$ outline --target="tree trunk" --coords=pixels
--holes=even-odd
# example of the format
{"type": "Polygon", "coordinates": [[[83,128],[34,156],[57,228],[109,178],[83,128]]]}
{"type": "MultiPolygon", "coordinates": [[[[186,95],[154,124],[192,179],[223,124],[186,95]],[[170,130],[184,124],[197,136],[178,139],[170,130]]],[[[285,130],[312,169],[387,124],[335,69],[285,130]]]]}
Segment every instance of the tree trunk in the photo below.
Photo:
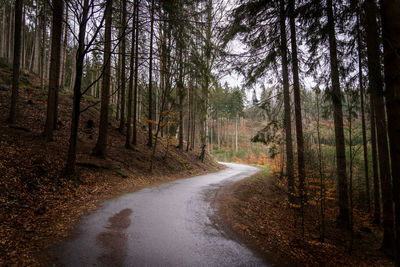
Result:
{"type": "Polygon", "coordinates": [[[10,109],[8,120],[11,124],[15,124],[17,115],[17,103],[19,91],[19,84],[20,68],[21,46],[21,32],[22,16],[23,0],[15,0],[15,11],[14,26],[15,24],[14,33],[14,47],[13,66],[12,89],[10,109]]]}
{"type": "MultiPolygon", "coordinates": [[[[89,0],[84,0],[83,7],[82,15],[82,19],[79,25],[78,47],[76,55],[76,73],[74,85],[73,90],[74,95],[73,98],[73,103],[72,116],[70,136],[68,153],[66,166],[65,169],[65,173],[67,176],[71,176],[75,173],[76,151],[76,146],[78,137],[78,133],[80,113],[80,101],[82,96],[81,91],[81,86],[83,71],[83,64],[85,56],[85,36],[87,23],[88,13],[89,8],[88,5],[89,0]]],[[[110,1],[106,2],[109,3],[110,1]]]]}
{"type": "MultiPolygon", "coordinates": [[[[68,17],[69,9],[67,5],[66,7],[66,11],[64,27],[64,34],[62,50],[62,55],[60,81],[60,88],[63,89],[64,89],[65,83],[65,68],[67,52],[68,34],[68,17]]],[[[97,76],[98,75],[94,76],[97,77],[97,76]]]]}
{"type": "Polygon", "coordinates": [[[139,0],[135,0],[136,12],[136,20],[135,27],[136,25],[135,38],[135,72],[134,95],[133,104],[134,102],[133,111],[133,131],[132,144],[135,145],[137,144],[137,127],[138,99],[138,53],[139,33],[139,0]]]}
{"type": "Polygon", "coordinates": [[[134,8],[132,22],[132,37],[131,46],[130,67],[130,76],[129,80],[128,97],[127,121],[127,127],[126,138],[125,147],[130,149],[131,145],[131,135],[132,129],[131,125],[132,119],[132,100],[133,102],[132,96],[133,92],[134,66],[134,61],[135,55],[134,57],[135,41],[135,34],[136,10],[137,6],[135,0],[134,4],[134,8]]]}
{"type": "Polygon", "coordinates": [[[346,166],[345,143],[343,125],[342,100],[342,96],[340,87],[336,40],[335,31],[335,26],[332,0],[327,0],[327,7],[328,27],[329,41],[330,61],[331,69],[332,91],[332,98],[334,114],[335,137],[336,145],[337,176],[338,180],[338,194],[339,213],[337,220],[338,225],[347,228],[350,226],[349,215],[349,209],[348,186],[346,170],[346,166]]]}
{"type": "Polygon", "coordinates": [[[376,120],[376,124],[378,147],[379,165],[381,182],[381,186],[383,202],[383,220],[384,236],[382,245],[382,249],[390,253],[392,252],[394,237],[394,230],[392,192],[389,162],[389,155],[387,139],[385,112],[383,93],[383,81],[381,71],[381,62],[379,52],[377,17],[377,8],[375,0],[366,0],[364,8],[366,13],[366,27],[367,43],[368,65],[369,91],[372,95],[376,120]]]}
{"type": "Polygon", "coordinates": [[[7,27],[6,12],[7,6],[5,5],[3,5],[2,11],[3,9],[3,14],[2,18],[3,18],[1,34],[1,42],[0,57],[6,58],[7,56],[6,49],[7,51],[7,27]]]}
{"type": "Polygon", "coordinates": [[[366,186],[367,208],[369,213],[371,211],[370,188],[369,182],[368,159],[368,153],[367,144],[366,129],[364,103],[364,95],[365,95],[363,82],[362,63],[362,59],[361,50],[362,52],[361,44],[360,21],[360,16],[361,15],[357,14],[357,34],[358,56],[358,69],[359,79],[360,95],[361,115],[363,146],[364,168],[364,173],[366,186]]]}
{"type": "Polygon", "coordinates": [[[40,28],[39,24],[40,20],[39,15],[39,5],[38,3],[36,9],[35,28],[34,46],[33,53],[34,54],[33,56],[32,69],[33,73],[38,74],[39,74],[39,70],[40,46],[40,28]]]}
{"type": "Polygon", "coordinates": [[[46,48],[46,18],[45,14],[46,10],[46,3],[44,2],[42,6],[41,15],[40,17],[41,21],[42,39],[41,48],[40,55],[41,53],[40,62],[40,73],[41,85],[41,89],[44,90],[45,84],[45,80],[44,82],[45,76],[45,68],[46,48]]]}
{"type": "Polygon", "coordinates": [[[153,57],[153,42],[154,22],[154,0],[152,0],[151,5],[151,11],[150,40],[150,45],[149,50],[150,48],[149,67],[149,80],[148,101],[148,121],[149,119],[148,126],[148,140],[147,145],[152,148],[152,127],[152,122],[151,124],[152,118],[152,77],[153,57]]]}
{"type": "Polygon", "coordinates": [[[23,7],[22,21],[21,28],[21,46],[22,44],[21,53],[21,69],[24,70],[25,68],[26,47],[26,42],[25,25],[25,19],[26,9],[24,4],[23,7]]]}
{"type": "Polygon", "coordinates": [[[400,23],[399,19],[400,15],[400,8],[399,1],[395,1],[381,0],[381,12],[383,35],[384,59],[384,67],[386,91],[386,108],[388,120],[388,130],[390,142],[390,151],[392,166],[392,172],[394,192],[395,212],[395,231],[396,241],[395,245],[396,253],[396,266],[400,266],[400,167],[398,163],[400,162],[400,141],[399,137],[400,133],[400,122],[398,117],[400,113],[400,57],[399,53],[400,49],[400,23]]]}
{"type": "Polygon", "coordinates": [[[290,30],[291,34],[292,64],[293,84],[295,111],[296,132],[298,168],[299,182],[299,189],[302,206],[304,201],[305,187],[305,180],[306,176],[305,172],[304,153],[304,144],[302,124],[301,101],[300,91],[299,72],[298,67],[297,44],[296,32],[295,19],[295,0],[290,0],[289,3],[290,30]]]}
{"type": "Polygon", "coordinates": [[[125,125],[125,117],[126,95],[126,74],[125,76],[126,68],[125,64],[126,60],[126,16],[127,18],[126,4],[127,0],[122,0],[122,17],[121,22],[122,32],[121,49],[120,54],[121,52],[121,116],[120,121],[119,130],[121,133],[124,131],[125,125]]]}
{"type": "Polygon", "coordinates": [[[238,114],[236,114],[235,127],[235,150],[237,154],[238,151],[238,114]]]}
{"type": "Polygon", "coordinates": [[[378,170],[377,154],[376,141],[376,127],[374,106],[373,102],[373,98],[371,94],[370,95],[370,122],[371,142],[372,164],[373,173],[374,193],[374,223],[379,225],[381,222],[381,209],[380,194],[380,190],[378,170]]]}
{"type": "MultiPolygon", "coordinates": [[[[183,104],[184,94],[183,68],[183,42],[182,33],[180,33],[179,36],[179,50],[178,54],[179,66],[179,79],[177,87],[178,87],[179,93],[179,126],[178,139],[179,141],[178,148],[182,150],[183,148],[183,136],[184,132],[183,125],[183,110],[184,108],[183,104]]],[[[181,32],[183,29],[180,28],[181,32]]]]}
{"type": "Polygon", "coordinates": [[[63,0],[54,0],[53,3],[52,33],[51,35],[52,37],[50,69],[50,74],[48,95],[47,106],[47,111],[46,122],[44,132],[45,137],[49,141],[53,139],[53,131],[55,127],[55,122],[57,119],[55,116],[57,108],[57,96],[59,88],[60,67],[61,55],[61,47],[62,25],[64,5],[63,0]]]}
{"type": "Polygon", "coordinates": [[[280,13],[279,17],[280,23],[280,49],[282,61],[282,74],[283,84],[284,106],[284,122],[285,132],[286,154],[286,173],[288,181],[288,192],[290,201],[293,202],[294,190],[294,180],[293,157],[293,151],[291,129],[291,119],[290,104],[289,81],[288,71],[287,52],[287,46],[286,27],[285,23],[286,19],[285,12],[285,0],[280,0],[280,13]]]}
{"type": "Polygon", "coordinates": [[[105,26],[104,57],[103,61],[104,66],[102,83],[101,104],[100,117],[99,132],[99,136],[95,147],[93,151],[93,155],[100,157],[105,157],[107,152],[108,125],[108,113],[109,109],[110,89],[111,63],[111,42],[112,44],[111,36],[112,14],[112,10],[113,0],[107,0],[106,4],[105,15],[105,26]]]}
{"type": "Polygon", "coordinates": [[[217,128],[217,134],[218,150],[222,149],[221,148],[220,132],[220,128],[219,115],[217,110],[216,120],[217,128]]]}
{"type": "MultiPolygon", "coordinates": [[[[14,10],[11,6],[10,10],[9,29],[8,48],[8,62],[11,63],[13,62],[13,48],[16,43],[15,38],[15,29],[16,23],[15,19],[17,16],[16,17],[16,12],[20,12],[16,10],[17,4],[17,2],[16,2],[14,10]],[[13,19],[14,17],[14,21],[13,19]]],[[[21,14],[20,16],[22,20],[22,9],[21,12],[20,10],[21,14]]],[[[22,40],[19,40],[19,46],[21,41],[22,40]]],[[[21,27],[21,25],[18,26],[21,27]]],[[[20,30],[19,33],[20,35],[20,30]]],[[[20,36],[19,39],[21,38],[20,36]]]]}

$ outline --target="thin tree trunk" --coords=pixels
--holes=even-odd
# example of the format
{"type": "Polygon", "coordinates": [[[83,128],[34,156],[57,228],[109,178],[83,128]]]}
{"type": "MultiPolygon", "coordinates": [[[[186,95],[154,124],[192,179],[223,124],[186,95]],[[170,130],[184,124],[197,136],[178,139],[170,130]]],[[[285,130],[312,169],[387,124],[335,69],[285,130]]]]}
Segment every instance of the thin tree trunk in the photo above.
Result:
{"type": "MultiPolygon", "coordinates": [[[[179,50],[178,54],[179,66],[179,79],[178,83],[179,97],[179,126],[178,139],[179,141],[178,148],[182,150],[183,148],[183,136],[184,132],[183,125],[183,112],[184,108],[183,103],[184,93],[183,68],[183,44],[182,33],[180,33],[179,40],[179,50]]],[[[181,31],[184,29],[180,29],[181,31]]]]}
{"type": "Polygon", "coordinates": [[[36,9],[35,28],[35,33],[34,44],[33,55],[34,53],[33,59],[32,70],[35,74],[39,74],[39,68],[40,48],[40,18],[39,14],[40,14],[39,8],[39,4],[37,3],[36,9]]]}
{"type": "Polygon", "coordinates": [[[289,2],[290,30],[291,34],[292,64],[293,84],[293,88],[294,94],[296,131],[297,149],[297,161],[298,165],[299,185],[300,197],[302,206],[302,210],[304,205],[305,197],[305,178],[306,180],[304,157],[304,144],[302,123],[301,102],[300,90],[299,73],[298,65],[297,46],[296,30],[295,21],[295,0],[290,0],[289,2]]]}
{"type": "Polygon", "coordinates": [[[150,48],[149,67],[149,80],[148,101],[148,121],[149,119],[148,126],[148,140],[147,145],[152,148],[152,137],[153,139],[152,130],[152,122],[151,124],[152,118],[152,77],[153,57],[153,42],[154,22],[154,0],[152,0],[151,5],[151,11],[150,40],[150,45],[149,50],[150,48]]]}
{"type": "Polygon", "coordinates": [[[221,148],[220,130],[220,126],[219,117],[218,110],[216,116],[217,132],[217,136],[218,150],[222,149],[221,148]]]}
{"type": "Polygon", "coordinates": [[[388,120],[388,132],[390,140],[390,149],[393,184],[394,192],[393,196],[395,204],[395,232],[396,240],[395,244],[396,258],[396,266],[400,266],[400,167],[398,163],[400,162],[400,141],[399,137],[400,129],[400,122],[398,117],[400,113],[400,57],[399,53],[400,49],[400,26],[399,22],[400,12],[400,6],[398,1],[393,1],[381,0],[381,14],[383,34],[384,60],[384,67],[386,91],[386,108],[388,120]]]}
{"type": "Polygon", "coordinates": [[[111,45],[112,41],[111,38],[112,16],[112,12],[113,0],[107,0],[106,4],[105,15],[105,26],[104,57],[103,62],[104,66],[103,75],[102,85],[101,102],[100,119],[99,130],[99,136],[95,147],[93,151],[93,155],[100,157],[105,157],[107,153],[108,124],[108,116],[110,96],[110,90],[111,68],[111,45]]]}
{"type": "Polygon", "coordinates": [[[375,115],[373,99],[372,95],[370,95],[370,122],[371,142],[372,164],[373,173],[374,193],[374,223],[379,225],[381,222],[381,215],[380,188],[380,184],[378,172],[377,150],[376,145],[376,128],[375,115]]]}
{"type": "Polygon", "coordinates": [[[19,92],[19,84],[20,68],[21,46],[21,32],[22,16],[23,0],[15,0],[15,14],[14,23],[15,27],[14,36],[14,43],[13,70],[12,87],[12,91],[10,109],[8,120],[11,124],[15,124],[17,115],[17,103],[19,92]]]}
{"type": "Polygon", "coordinates": [[[26,42],[25,25],[25,19],[26,9],[24,4],[23,7],[22,21],[21,30],[21,46],[22,44],[21,53],[21,69],[24,70],[25,68],[26,47],[26,42]]]}
{"type": "Polygon", "coordinates": [[[45,1],[42,6],[41,15],[41,23],[42,37],[41,52],[40,65],[40,69],[41,89],[44,90],[45,84],[45,80],[44,82],[45,76],[45,68],[46,48],[46,19],[45,13],[46,11],[46,6],[45,1]]]}
{"type": "MultiPolygon", "coordinates": [[[[13,48],[15,44],[15,24],[16,12],[19,12],[16,10],[14,10],[11,6],[10,11],[10,17],[9,22],[10,20],[9,26],[8,53],[8,62],[11,63],[13,62],[13,48]]],[[[17,4],[15,4],[15,7],[17,7],[17,4]]],[[[22,15],[22,9],[21,11],[21,17],[22,15]]],[[[19,39],[19,45],[21,41],[19,39]]]]}
{"type": "Polygon", "coordinates": [[[367,207],[369,213],[371,211],[370,188],[369,182],[368,159],[368,155],[367,142],[366,131],[364,99],[365,94],[364,89],[363,80],[362,65],[361,44],[360,21],[360,16],[361,15],[357,14],[357,33],[358,55],[358,63],[359,67],[358,71],[359,77],[360,95],[361,115],[362,128],[363,146],[364,168],[364,172],[366,187],[367,207]]]}
{"type": "Polygon", "coordinates": [[[235,127],[235,150],[237,154],[238,151],[238,114],[236,114],[235,127]]]}
{"type": "Polygon", "coordinates": [[[126,68],[125,64],[126,60],[126,16],[127,18],[126,4],[127,0],[122,0],[122,19],[121,24],[122,30],[121,51],[120,50],[121,56],[121,117],[120,121],[119,130],[121,133],[124,131],[125,125],[125,117],[126,95],[126,74],[125,76],[126,68]]]}
{"type": "Polygon", "coordinates": [[[376,120],[376,126],[378,146],[379,166],[380,172],[383,207],[383,220],[384,236],[382,244],[382,249],[387,252],[392,253],[394,238],[394,229],[392,192],[390,172],[389,161],[389,153],[388,149],[386,123],[384,102],[383,95],[383,80],[380,67],[381,63],[379,51],[377,18],[377,7],[374,0],[366,0],[365,4],[366,20],[367,49],[368,57],[368,66],[369,90],[372,96],[376,120]]]}
{"type": "Polygon", "coordinates": [[[323,163],[322,154],[321,144],[320,129],[320,117],[319,96],[319,92],[316,93],[317,113],[317,127],[318,149],[318,165],[319,169],[320,187],[320,217],[321,215],[320,224],[320,240],[323,244],[325,237],[325,184],[323,178],[323,168],[322,161],[323,163]]]}
{"type": "Polygon", "coordinates": [[[73,93],[74,91],[73,102],[71,128],[67,160],[65,169],[65,173],[67,176],[71,176],[75,174],[76,151],[76,147],[78,136],[78,132],[80,113],[80,101],[82,96],[81,91],[81,87],[83,71],[83,64],[85,55],[84,51],[85,47],[85,38],[86,28],[88,13],[89,8],[88,5],[89,0],[84,0],[82,15],[82,20],[79,25],[78,49],[76,55],[76,75],[75,79],[73,93]]]}
{"type": "Polygon", "coordinates": [[[55,121],[58,119],[54,116],[57,114],[57,98],[59,87],[61,52],[62,21],[63,19],[64,4],[63,0],[54,0],[53,5],[52,34],[51,35],[52,37],[50,69],[50,75],[48,95],[47,106],[47,111],[46,122],[44,132],[45,137],[49,141],[53,139],[53,131],[55,128],[55,121]]]}
{"type": "MultiPolygon", "coordinates": [[[[66,9],[66,11],[64,27],[64,34],[62,50],[62,60],[60,80],[60,88],[63,89],[64,89],[65,83],[65,72],[67,51],[68,35],[68,21],[69,9],[67,4],[66,9]]],[[[98,75],[94,76],[97,77],[97,76],[98,75]]]]}
{"type": "Polygon", "coordinates": [[[332,98],[334,114],[335,135],[336,145],[336,154],[338,186],[338,195],[339,213],[337,220],[338,225],[347,228],[350,226],[349,215],[349,209],[348,186],[346,170],[346,163],[345,146],[343,124],[342,101],[342,96],[340,87],[336,40],[335,31],[335,26],[332,0],[327,0],[327,11],[328,23],[329,45],[331,71],[332,89],[332,98]]]}
{"type": "Polygon", "coordinates": [[[132,119],[131,120],[132,114],[132,104],[133,98],[132,96],[133,92],[134,66],[134,62],[135,54],[134,56],[135,42],[135,34],[136,10],[137,6],[135,0],[134,4],[134,8],[132,22],[132,37],[131,46],[130,67],[130,76],[129,81],[128,96],[128,100],[127,121],[127,127],[126,138],[125,147],[130,149],[131,145],[131,135],[132,129],[131,125],[132,119]]]}
{"type": "Polygon", "coordinates": [[[135,38],[135,72],[134,95],[133,104],[134,102],[133,111],[133,131],[132,144],[135,145],[137,144],[137,127],[138,101],[138,53],[139,33],[139,0],[135,0],[136,12],[136,20],[135,27],[136,25],[135,38]]]}
{"type": "Polygon", "coordinates": [[[289,81],[288,71],[287,52],[287,48],[286,27],[285,23],[286,19],[285,12],[285,0],[280,0],[280,13],[279,17],[280,23],[280,49],[282,61],[282,74],[283,84],[284,106],[284,119],[285,131],[286,155],[286,173],[288,181],[288,192],[290,201],[293,202],[294,190],[294,180],[293,157],[293,151],[291,129],[291,119],[290,104],[289,81]]]}
{"type": "Polygon", "coordinates": [[[0,41],[0,57],[5,57],[4,53],[6,48],[5,42],[6,38],[6,5],[3,5],[2,8],[2,26],[1,24],[2,30],[0,36],[1,40],[0,41]]]}

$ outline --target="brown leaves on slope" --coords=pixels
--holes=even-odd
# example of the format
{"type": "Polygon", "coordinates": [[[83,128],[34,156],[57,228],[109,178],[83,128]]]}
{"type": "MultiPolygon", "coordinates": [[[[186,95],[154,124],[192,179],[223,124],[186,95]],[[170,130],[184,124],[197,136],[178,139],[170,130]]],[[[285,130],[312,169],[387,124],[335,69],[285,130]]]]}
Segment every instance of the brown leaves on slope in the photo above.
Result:
{"type": "Polygon", "coordinates": [[[301,228],[301,211],[290,208],[287,198],[285,180],[277,176],[260,173],[248,179],[240,181],[231,186],[226,188],[219,198],[220,207],[219,211],[228,227],[236,234],[249,246],[259,251],[265,257],[267,262],[274,263],[278,265],[311,266],[393,266],[393,262],[387,258],[378,250],[380,242],[381,230],[370,223],[371,219],[360,211],[355,211],[355,235],[354,248],[350,256],[348,249],[349,245],[349,233],[335,227],[336,207],[334,202],[328,203],[326,213],[326,234],[324,243],[319,242],[319,222],[316,216],[319,207],[310,204],[305,207],[305,235],[303,240],[301,228]]]}

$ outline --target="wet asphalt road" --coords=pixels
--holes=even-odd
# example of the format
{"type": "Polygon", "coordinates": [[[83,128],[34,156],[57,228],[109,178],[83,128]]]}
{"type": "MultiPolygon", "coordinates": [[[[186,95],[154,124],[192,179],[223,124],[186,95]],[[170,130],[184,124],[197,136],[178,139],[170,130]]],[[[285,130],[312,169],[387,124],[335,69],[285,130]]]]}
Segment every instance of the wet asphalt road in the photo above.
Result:
{"type": "Polygon", "coordinates": [[[176,181],[146,189],[105,202],[97,211],[83,218],[77,227],[75,237],[62,244],[55,250],[57,261],[55,266],[265,266],[264,262],[243,245],[229,237],[213,218],[215,210],[211,204],[215,191],[228,183],[242,179],[257,172],[256,168],[249,166],[237,164],[224,163],[228,168],[219,172],[176,181]]]}

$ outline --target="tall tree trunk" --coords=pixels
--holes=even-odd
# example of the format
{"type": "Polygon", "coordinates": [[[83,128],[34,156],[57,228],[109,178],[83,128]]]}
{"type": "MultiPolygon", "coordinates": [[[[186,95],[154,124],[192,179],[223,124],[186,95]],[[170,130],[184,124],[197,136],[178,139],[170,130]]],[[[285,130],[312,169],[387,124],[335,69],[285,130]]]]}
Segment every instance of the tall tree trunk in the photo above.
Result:
{"type": "Polygon", "coordinates": [[[64,6],[63,0],[54,0],[53,3],[52,33],[51,35],[52,37],[50,69],[50,74],[48,95],[47,106],[47,111],[46,122],[44,132],[45,137],[49,141],[53,139],[53,131],[55,127],[55,122],[57,118],[55,118],[57,107],[57,96],[59,88],[59,82],[61,54],[61,45],[62,25],[64,6]]]}
{"type": "Polygon", "coordinates": [[[21,69],[24,70],[25,68],[26,47],[26,42],[25,25],[25,19],[26,9],[24,4],[23,7],[22,21],[21,30],[21,46],[22,44],[21,53],[21,69]]]}
{"type": "Polygon", "coordinates": [[[235,150],[237,154],[238,151],[238,114],[236,114],[235,125],[235,150]]]}
{"type": "Polygon", "coordinates": [[[127,0],[122,0],[122,17],[121,22],[122,32],[121,49],[120,54],[121,52],[121,116],[120,121],[119,130],[121,133],[124,131],[125,125],[125,117],[126,95],[126,74],[125,76],[126,68],[125,64],[126,60],[126,16],[127,18],[126,4],[127,0]]]}
{"type": "Polygon", "coordinates": [[[132,22],[132,38],[131,45],[130,66],[130,75],[129,79],[128,98],[127,120],[127,127],[126,138],[125,147],[130,149],[131,145],[131,141],[132,129],[131,125],[132,119],[132,107],[133,95],[132,97],[133,91],[134,69],[134,62],[135,54],[134,56],[135,42],[135,27],[136,17],[135,19],[136,13],[136,7],[137,9],[136,1],[134,1],[134,8],[132,22]]]}
{"type": "Polygon", "coordinates": [[[346,165],[345,144],[343,124],[342,101],[342,95],[340,87],[336,40],[335,31],[335,26],[332,0],[327,0],[327,9],[328,25],[329,43],[330,61],[331,69],[332,91],[332,98],[334,114],[335,137],[336,145],[337,176],[338,180],[338,194],[339,213],[337,220],[338,225],[347,228],[350,226],[349,215],[349,207],[348,186],[346,170],[346,165]]]}
{"type": "Polygon", "coordinates": [[[296,31],[295,20],[295,0],[289,0],[289,16],[291,37],[292,63],[293,85],[294,96],[295,112],[296,129],[297,151],[297,157],[299,181],[299,188],[302,207],[303,208],[304,197],[305,191],[305,180],[306,176],[305,172],[304,153],[304,144],[302,124],[301,101],[300,91],[299,72],[298,66],[297,45],[296,31]]]}
{"type": "MultiPolygon", "coordinates": [[[[8,62],[11,63],[13,62],[13,48],[15,44],[15,29],[16,23],[15,25],[16,12],[19,12],[16,10],[17,4],[17,2],[15,2],[15,8],[10,8],[9,30],[8,47],[8,62]],[[13,19],[14,17],[14,21],[13,19]]],[[[21,11],[21,15],[20,16],[22,20],[22,9],[21,11]]],[[[21,41],[22,40],[19,40],[19,45],[21,41]]],[[[21,27],[21,25],[18,26],[21,27]]],[[[20,35],[20,30],[19,33],[20,35]]]]}
{"type": "Polygon", "coordinates": [[[390,253],[392,252],[394,237],[394,230],[392,192],[389,162],[389,155],[387,139],[386,121],[383,94],[383,80],[381,72],[381,62],[379,52],[377,17],[377,8],[375,0],[366,0],[364,8],[366,13],[366,27],[367,43],[368,65],[369,91],[372,96],[376,120],[376,124],[378,147],[379,165],[383,205],[383,220],[384,236],[382,244],[382,249],[390,253]]]}
{"type": "Polygon", "coordinates": [[[134,94],[133,105],[134,103],[133,110],[133,131],[132,144],[135,145],[137,144],[137,129],[138,99],[138,53],[139,33],[139,0],[135,0],[136,12],[136,20],[135,27],[136,25],[135,36],[135,74],[134,72],[135,77],[134,90],[134,94]]]}
{"type": "Polygon", "coordinates": [[[282,64],[283,93],[284,97],[284,122],[285,132],[286,154],[286,173],[288,181],[288,192],[290,201],[293,202],[294,190],[294,180],[293,157],[293,151],[291,129],[291,119],[290,104],[289,81],[288,71],[287,52],[287,46],[286,27],[285,4],[285,0],[280,0],[280,11],[279,15],[280,27],[280,49],[282,64]]]}
{"type": "Polygon", "coordinates": [[[22,16],[23,0],[16,0],[15,3],[14,34],[14,47],[13,66],[12,89],[10,109],[8,120],[12,125],[16,122],[17,112],[17,103],[19,92],[19,84],[20,68],[21,46],[21,32],[22,16]]]}
{"type": "Polygon", "coordinates": [[[105,15],[105,26],[104,57],[103,61],[104,67],[102,81],[101,106],[100,117],[99,132],[99,136],[95,147],[93,151],[93,155],[100,157],[105,157],[107,152],[108,125],[108,117],[110,94],[110,89],[111,67],[111,46],[112,42],[111,38],[112,12],[113,0],[107,0],[106,4],[105,15]]]}
{"type": "MultiPolygon", "coordinates": [[[[179,142],[178,147],[179,149],[183,149],[183,137],[184,133],[183,124],[183,111],[184,107],[183,104],[184,94],[183,67],[183,41],[182,32],[179,35],[179,46],[178,50],[179,70],[179,79],[177,87],[178,87],[179,93],[178,91],[179,101],[179,127],[178,138],[179,142]]],[[[180,31],[183,31],[183,30],[180,26],[180,31]]]]}
{"type": "Polygon", "coordinates": [[[37,3],[36,9],[35,28],[34,46],[33,53],[34,54],[33,59],[32,70],[35,74],[39,74],[39,68],[40,48],[40,19],[39,15],[40,13],[39,8],[39,4],[37,3]]]}
{"type": "Polygon", "coordinates": [[[388,120],[388,130],[390,141],[390,152],[392,165],[391,166],[393,180],[395,209],[395,231],[396,241],[395,245],[396,253],[396,266],[400,266],[400,167],[398,163],[400,162],[400,141],[399,137],[400,133],[400,122],[398,117],[400,113],[400,33],[400,23],[399,19],[400,15],[400,6],[399,1],[395,1],[381,0],[381,14],[383,34],[384,60],[384,67],[386,91],[386,108],[388,120]]]}
{"type": "Polygon", "coordinates": [[[374,109],[373,98],[371,94],[370,95],[370,122],[371,142],[372,164],[373,173],[374,195],[374,223],[379,225],[381,222],[381,210],[380,187],[378,171],[377,149],[376,146],[376,130],[375,113],[374,109]]]}
{"type": "MultiPolygon", "coordinates": [[[[68,35],[68,21],[69,9],[67,4],[66,9],[66,11],[64,27],[64,34],[62,50],[62,59],[60,79],[60,88],[63,89],[64,89],[65,83],[65,72],[67,51],[68,35]]],[[[94,76],[97,77],[97,76],[98,75],[94,76]]]]}
{"type": "Polygon", "coordinates": [[[3,5],[1,9],[2,13],[2,19],[1,28],[2,30],[0,34],[0,57],[5,57],[4,54],[6,47],[5,43],[6,37],[6,5],[3,5]]]}
{"type": "Polygon", "coordinates": [[[44,90],[45,84],[45,68],[46,48],[46,14],[45,16],[46,10],[46,2],[43,2],[43,4],[41,10],[41,14],[40,18],[41,20],[42,40],[40,52],[41,55],[40,60],[40,73],[41,85],[41,89],[44,90]]]}
{"type": "Polygon", "coordinates": [[[150,40],[150,45],[149,50],[150,48],[149,67],[149,80],[148,101],[148,121],[149,119],[148,126],[148,140],[147,145],[152,148],[152,135],[152,122],[151,124],[152,118],[152,78],[153,58],[153,42],[154,22],[154,0],[152,0],[151,5],[151,11],[150,40]]]}
{"type": "Polygon", "coordinates": [[[216,118],[217,130],[217,134],[218,150],[222,149],[221,148],[221,144],[220,133],[220,128],[219,115],[217,110],[216,118]]]}
{"type": "Polygon", "coordinates": [[[362,59],[361,50],[362,52],[361,44],[360,21],[360,14],[357,14],[357,34],[358,56],[358,67],[360,94],[361,115],[363,146],[364,168],[364,172],[366,188],[367,206],[368,212],[372,211],[371,210],[370,189],[369,181],[368,160],[367,138],[366,135],[365,110],[364,97],[365,95],[363,82],[362,63],[362,59]]]}
{"type": "MultiPolygon", "coordinates": [[[[78,132],[80,115],[80,101],[82,96],[81,91],[81,87],[83,71],[83,66],[85,55],[85,37],[87,22],[89,7],[89,0],[84,0],[83,7],[82,15],[82,19],[79,25],[78,46],[76,54],[76,73],[74,85],[73,90],[73,103],[72,114],[71,127],[67,160],[65,170],[65,174],[68,176],[72,176],[75,172],[76,152],[76,148],[78,136],[78,132]]],[[[107,1],[107,7],[108,3],[111,1],[107,1]]]]}

